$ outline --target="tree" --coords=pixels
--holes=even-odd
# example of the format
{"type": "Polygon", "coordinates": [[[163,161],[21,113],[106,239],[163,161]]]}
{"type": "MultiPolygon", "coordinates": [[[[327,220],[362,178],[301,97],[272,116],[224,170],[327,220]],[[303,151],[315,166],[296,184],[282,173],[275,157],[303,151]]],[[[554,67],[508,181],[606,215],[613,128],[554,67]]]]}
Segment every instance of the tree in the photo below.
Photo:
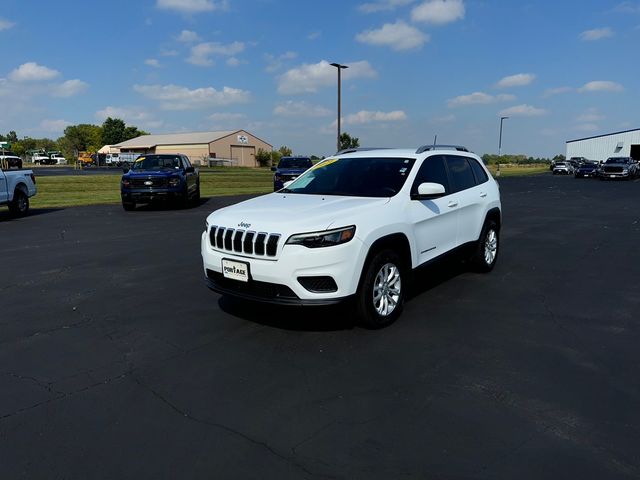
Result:
{"type": "Polygon", "coordinates": [[[114,145],[119,143],[123,141],[126,125],[124,121],[120,119],[108,117],[102,124],[101,141],[102,145],[114,145]]]}
{"type": "Polygon", "coordinates": [[[261,167],[266,167],[271,165],[272,155],[270,151],[265,150],[261,148],[259,148],[255,156],[255,158],[258,163],[261,167]]]}
{"type": "Polygon", "coordinates": [[[18,137],[15,131],[10,131],[8,135],[6,137],[6,141],[7,141],[12,144],[17,142],[18,141],[18,137]]]}
{"type": "Polygon", "coordinates": [[[281,157],[284,156],[291,156],[293,152],[292,153],[292,149],[284,145],[280,147],[278,151],[279,152],[281,157]]]}
{"type": "Polygon", "coordinates": [[[360,146],[359,142],[359,138],[355,137],[351,137],[348,133],[345,132],[340,135],[340,150],[355,148],[357,148],[360,146]]]}
{"type": "Polygon", "coordinates": [[[100,126],[89,124],[80,124],[66,127],[64,131],[64,136],[58,139],[58,144],[64,155],[70,158],[74,157],[80,151],[87,151],[96,152],[102,145],[102,130],[100,126]]]}

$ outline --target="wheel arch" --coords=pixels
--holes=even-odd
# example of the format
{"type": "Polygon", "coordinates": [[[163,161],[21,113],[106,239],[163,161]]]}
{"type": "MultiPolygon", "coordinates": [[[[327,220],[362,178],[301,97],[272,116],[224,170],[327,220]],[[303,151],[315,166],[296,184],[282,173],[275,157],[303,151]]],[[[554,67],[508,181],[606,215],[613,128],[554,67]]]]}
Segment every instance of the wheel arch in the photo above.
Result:
{"type": "Polygon", "coordinates": [[[366,268],[375,254],[385,249],[390,249],[399,254],[403,261],[403,266],[407,271],[411,270],[412,266],[411,246],[409,240],[405,234],[398,231],[397,233],[389,234],[379,238],[372,243],[368,250],[361,268],[357,289],[359,290],[363,280],[366,268]]]}
{"type": "Polygon", "coordinates": [[[485,224],[489,221],[494,221],[496,224],[499,231],[501,228],[501,211],[498,207],[494,207],[488,211],[485,217],[485,220],[483,225],[485,224]]]}

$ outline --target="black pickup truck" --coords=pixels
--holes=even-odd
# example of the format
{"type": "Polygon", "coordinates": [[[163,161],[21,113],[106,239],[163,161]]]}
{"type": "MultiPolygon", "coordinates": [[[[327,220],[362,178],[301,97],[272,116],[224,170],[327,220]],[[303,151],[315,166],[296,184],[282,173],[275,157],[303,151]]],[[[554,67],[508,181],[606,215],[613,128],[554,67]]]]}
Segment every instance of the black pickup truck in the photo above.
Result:
{"type": "Polygon", "coordinates": [[[134,210],[137,203],[148,203],[156,201],[173,201],[183,208],[192,203],[197,203],[200,198],[200,187],[199,172],[191,164],[187,156],[180,154],[150,154],[138,157],[131,167],[123,169],[125,173],[121,180],[121,193],[122,205],[125,210],[134,210]]]}

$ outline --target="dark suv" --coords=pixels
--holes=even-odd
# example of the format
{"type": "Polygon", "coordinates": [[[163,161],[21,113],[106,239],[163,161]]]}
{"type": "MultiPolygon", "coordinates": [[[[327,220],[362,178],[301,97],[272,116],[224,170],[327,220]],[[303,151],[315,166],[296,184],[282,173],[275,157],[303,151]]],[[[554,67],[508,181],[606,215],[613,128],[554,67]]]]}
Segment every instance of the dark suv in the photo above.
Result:
{"type": "Polygon", "coordinates": [[[601,180],[608,179],[632,179],[638,176],[638,167],[634,159],[630,157],[610,157],[602,164],[598,170],[598,174],[601,180]]]}
{"type": "Polygon", "coordinates": [[[137,203],[147,203],[158,200],[174,200],[181,206],[186,207],[190,202],[197,203],[200,197],[200,190],[199,173],[191,164],[187,156],[180,154],[149,154],[137,158],[130,169],[126,168],[121,180],[121,194],[123,209],[128,210],[133,210],[137,203]]]}
{"type": "Polygon", "coordinates": [[[274,191],[277,191],[283,188],[285,182],[294,180],[312,166],[312,162],[309,157],[295,156],[288,156],[280,158],[277,168],[272,166],[271,170],[275,172],[273,179],[274,187],[274,191]]]}

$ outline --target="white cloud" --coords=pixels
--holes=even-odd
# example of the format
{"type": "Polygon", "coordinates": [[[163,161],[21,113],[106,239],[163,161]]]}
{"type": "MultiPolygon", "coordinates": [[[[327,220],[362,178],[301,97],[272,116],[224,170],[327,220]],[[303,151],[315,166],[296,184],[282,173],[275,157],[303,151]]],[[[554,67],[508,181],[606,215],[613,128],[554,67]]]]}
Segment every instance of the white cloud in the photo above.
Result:
{"type": "Polygon", "coordinates": [[[245,119],[247,115],[240,113],[214,113],[207,118],[216,121],[237,121],[245,119]]]}
{"type": "Polygon", "coordinates": [[[247,64],[248,62],[237,58],[235,57],[230,57],[226,62],[227,65],[231,67],[237,67],[243,64],[247,64]]]}
{"type": "Polygon", "coordinates": [[[265,54],[264,57],[268,64],[265,70],[270,73],[274,72],[280,69],[286,61],[295,59],[297,57],[297,53],[290,51],[288,51],[283,54],[277,56],[270,54],[265,54]]]}
{"type": "Polygon", "coordinates": [[[416,28],[407,24],[401,20],[393,24],[384,24],[380,29],[374,30],[368,30],[358,34],[355,39],[362,43],[379,46],[387,46],[397,51],[420,48],[425,43],[429,41],[430,37],[416,28]]]}
{"type": "Polygon", "coordinates": [[[191,14],[221,10],[228,10],[229,5],[227,0],[216,1],[212,0],[157,0],[156,5],[158,9],[174,10],[180,12],[180,13],[191,14]]]}
{"type": "Polygon", "coordinates": [[[141,107],[136,106],[126,107],[107,106],[104,109],[97,111],[95,115],[96,119],[102,122],[108,118],[119,118],[125,121],[125,123],[142,128],[157,129],[163,126],[164,122],[158,119],[156,115],[146,111],[141,107]]]}
{"type": "Polygon", "coordinates": [[[324,107],[310,104],[306,102],[297,102],[290,100],[276,106],[273,111],[274,115],[289,117],[321,117],[330,115],[334,112],[324,107]]]}
{"type": "Polygon", "coordinates": [[[628,1],[625,1],[615,7],[614,11],[621,13],[629,13],[640,14],[640,3],[636,3],[628,1]]]}
{"type": "Polygon", "coordinates": [[[595,29],[585,31],[580,34],[581,40],[586,41],[596,41],[601,39],[610,37],[614,36],[614,32],[608,27],[603,28],[595,29]]]}
{"type": "MultiPolygon", "coordinates": [[[[315,64],[304,64],[299,67],[289,70],[278,78],[278,92],[282,94],[291,94],[314,93],[321,88],[336,86],[337,82],[337,77],[336,68],[330,65],[328,61],[323,60],[315,64]]],[[[373,78],[377,76],[377,72],[373,68],[368,61],[346,62],[349,68],[342,71],[342,80],[349,81],[358,78],[373,78]]]]}
{"type": "Polygon", "coordinates": [[[178,42],[189,43],[196,42],[200,40],[200,38],[196,32],[188,30],[182,30],[180,34],[177,38],[178,42]]]}
{"type": "Polygon", "coordinates": [[[78,79],[71,79],[73,80],[68,80],[58,85],[53,86],[52,95],[56,97],[71,97],[76,95],[82,93],[87,90],[89,85],[85,82],[78,79]]]}
{"type": "Polygon", "coordinates": [[[560,87],[548,89],[543,93],[542,98],[546,98],[557,95],[567,93],[574,91],[573,87],[569,87],[565,86],[566,87],[560,87]]]}
{"type": "Polygon", "coordinates": [[[307,39],[310,40],[315,40],[321,37],[322,33],[321,31],[313,31],[307,35],[307,39]]]}
{"type": "Polygon", "coordinates": [[[43,131],[55,133],[62,133],[67,126],[72,125],[72,123],[65,120],[60,119],[56,120],[50,120],[46,119],[40,123],[40,127],[43,131]]]}
{"type": "Polygon", "coordinates": [[[192,89],[171,84],[169,85],[134,85],[134,90],[149,99],[160,102],[160,108],[164,110],[190,110],[242,103],[248,102],[250,98],[250,92],[225,86],[221,91],[211,87],[192,89]]]}
{"type": "Polygon", "coordinates": [[[407,120],[407,116],[405,112],[400,110],[388,112],[372,111],[366,111],[364,110],[347,116],[344,121],[346,125],[353,125],[366,124],[374,122],[395,122],[407,120]]]}
{"type": "Polygon", "coordinates": [[[435,117],[430,120],[429,123],[435,125],[441,125],[455,122],[457,118],[454,114],[450,114],[448,115],[441,116],[439,117],[435,117]]]}
{"type": "Polygon", "coordinates": [[[154,68],[160,68],[161,66],[160,62],[157,59],[151,58],[145,60],[145,64],[154,68]]]}
{"type": "Polygon", "coordinates": [[[574,129],[575,131],[586,132],[594,132],[600,130],[599,126],[595,124],[591,123],[585,123],[587,124],[583,124],[577,125],[574,129]]]}
{"type": "Polygon", "coordinates": [[[2,18],[0,18],[0,31],[8,30],[8,29],[12,28],[15,24],[15,23],[2,18]]]}
{"type": "Polygon", "coordinates": [[[214,63],[211,57],[215,55],[228,56],[233,56],[245,50],[245,43],[237,41],[227,45],[215,42],[202,43],[192,47],[190,56],[187,60],[188,63],[199,66],[212,66],[214,63]]]}
{"type": "Polygon", "coordinates": [[[515,116],[526,117],[541,116],[547,114],[547,111],[543,109],[534,107],[530,105],[524,104],[505,109],[500,112],[500,116],[510,116],[517,117],[515,116]]]}
{"type": "Polygon", "coordinates": [[[495,96],[490,95],[483,92],[475,92],[471,94],[459,96],[452,99],[448,100],[448,106],[451,108],[469,105],[482,104],[490,104],[502,101],[512,101],[516,98],[514,95],[506,94],[502,94],[495,96]]]}
{"type": "Polygon", "coordinates": [[[577,117],[577,121],[582,122],[595,122],[604,119],[604,117],[598,113],[598,109],[592,108],[586,111],[586,112],[582,114],[577,117]]]}
{"type": "Polygon", "coordinates": [[[60,72],[38,64],[33,62],[29,62],[21,65],[10,73],[8,77],[11,80],[17,82],[45,81],[50,80],[59,76],[60,72]]]}
{"type": "Polygon", "coordinates": [[[502,78],[496,85],[500,88],[509,88],[513,87],[526,86],[532,83],[535,79],[537,75],[531,74],[520,73],[502,78]]]}
{"type": "Polygon", "coordinates": [[[411,17],[414,22],[420,22],[441,25],[450,23],[464,18],[465,14],[465,7],[462,0],[431,0],[423,3],[412,10],[411,17]]]}
{"type": "Polygon", "coordinates": [[[624,91],[624,87],[620,84],[612,81],[593,81],[586,84],[582,87],[577,90],[582,93],[589,92],[620,92],[624,91]]]}
{"type": "Polygon", "coordinates": [[[399,7],[405,6],[411,4],[415,0],[379,0],[374,2],[365,3],[358,6],[358,10],[364,13],[372,13],[384,11],[390,11],[394,10],[399,7]]]}

